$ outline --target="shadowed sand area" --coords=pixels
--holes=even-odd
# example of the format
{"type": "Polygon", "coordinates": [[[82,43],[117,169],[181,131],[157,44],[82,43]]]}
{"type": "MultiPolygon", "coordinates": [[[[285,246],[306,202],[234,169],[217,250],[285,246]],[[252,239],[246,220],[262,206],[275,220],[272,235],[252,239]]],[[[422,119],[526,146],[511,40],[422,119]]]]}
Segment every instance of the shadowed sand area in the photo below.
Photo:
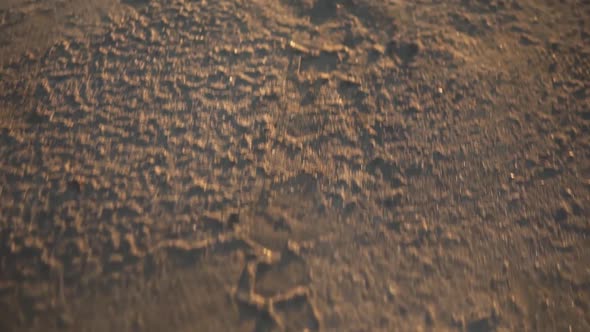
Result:
{"type": "Polygon", "coordinates": [[[234,0],[25,1],[0,0],[0,331],[590,331],[590,92],[590,4],[586,1],[502,1],[234,0]]]}

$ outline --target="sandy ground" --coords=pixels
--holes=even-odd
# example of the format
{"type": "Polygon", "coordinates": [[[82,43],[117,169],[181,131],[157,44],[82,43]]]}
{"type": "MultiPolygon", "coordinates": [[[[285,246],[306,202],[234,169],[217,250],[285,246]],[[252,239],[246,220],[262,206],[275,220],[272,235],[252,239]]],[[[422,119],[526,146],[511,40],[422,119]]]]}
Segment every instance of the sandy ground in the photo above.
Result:
{"type": "Polygon", "coordinates": [[[481,331],[590,331],[590,2],[585,0],[411,1],[325,0],[139,0],[119,2],[115,0],[2,0],[0,6],[0,331],[481,331]]]}

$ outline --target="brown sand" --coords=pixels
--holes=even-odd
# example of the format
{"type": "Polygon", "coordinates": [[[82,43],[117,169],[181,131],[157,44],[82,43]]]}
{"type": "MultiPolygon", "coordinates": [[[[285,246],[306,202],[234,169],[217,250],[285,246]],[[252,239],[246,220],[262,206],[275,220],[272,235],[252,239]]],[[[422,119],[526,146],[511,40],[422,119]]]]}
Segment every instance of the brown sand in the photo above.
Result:
{"type": "Polygon", "coordinates": [[[590,331],[590,307],[590,1],[505,1],[233,0],[25,1],[3,0],[0,11],[0,331],[289,331],[316,330],[355,331],[590,331]]]}

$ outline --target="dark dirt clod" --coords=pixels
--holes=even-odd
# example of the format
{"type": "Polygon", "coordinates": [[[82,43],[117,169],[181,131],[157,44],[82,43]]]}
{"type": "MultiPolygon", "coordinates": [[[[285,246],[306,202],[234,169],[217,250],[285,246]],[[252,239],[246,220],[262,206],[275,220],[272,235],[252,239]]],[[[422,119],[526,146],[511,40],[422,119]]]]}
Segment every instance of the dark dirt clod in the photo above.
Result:
{"type": "Polygon", "coordinates": [[[238,213],[231,213],[227,221],[228,228],[233,229],[240,223],[240,218],[238,213]]]}

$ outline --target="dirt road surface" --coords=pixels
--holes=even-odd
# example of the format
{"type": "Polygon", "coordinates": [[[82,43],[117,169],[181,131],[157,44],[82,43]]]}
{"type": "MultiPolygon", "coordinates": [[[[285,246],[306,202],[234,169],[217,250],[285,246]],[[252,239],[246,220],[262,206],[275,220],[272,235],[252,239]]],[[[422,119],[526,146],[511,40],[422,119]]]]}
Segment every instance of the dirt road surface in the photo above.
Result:
{"type": "Polygon", "coordinates": [[[329,0],[91,0],[2,0],[0,8],[0,331],[590,331],[590,2],[586,0],[409,1],[329,0]]]}

